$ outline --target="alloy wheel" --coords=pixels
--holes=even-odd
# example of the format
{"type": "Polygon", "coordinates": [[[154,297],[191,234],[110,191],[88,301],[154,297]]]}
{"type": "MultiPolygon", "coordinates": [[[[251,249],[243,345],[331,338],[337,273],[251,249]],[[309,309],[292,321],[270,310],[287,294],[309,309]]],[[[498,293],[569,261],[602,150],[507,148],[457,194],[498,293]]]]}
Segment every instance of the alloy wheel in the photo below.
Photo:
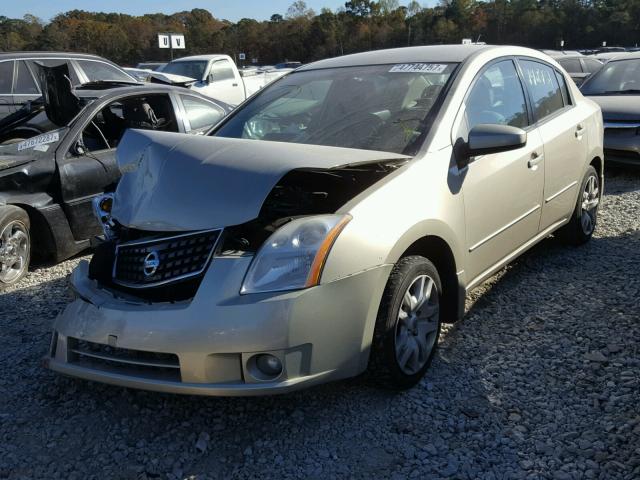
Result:
{"type": "Polygon", "coordinates": [[[595,229],[597,209],[599,204],[599,183],[597,178],[595,175],[591,175],[587,180],[582,194],[581,215],[581,224],[584,235],[591,235],[595,229]]]}
{"type": "Polygon", "coordinates": [[[427,362],[437,342],[439,323],[439,293],[433,279],[426,275],[421,275],[414,279],[404,294],[403,300],[398,312],[395,335],[395,349],[396,359],[399,367],[405,374],[412,375],[421,370],[427,362]]]}
{"type": "Polygon", "coordinates": [[[6,225],[0,234],[0,281],[6,284],[12,283],[22,275],[28,264],[29,248],[29,236],[25,227],[21,222],[14,220],[6,225]]]}

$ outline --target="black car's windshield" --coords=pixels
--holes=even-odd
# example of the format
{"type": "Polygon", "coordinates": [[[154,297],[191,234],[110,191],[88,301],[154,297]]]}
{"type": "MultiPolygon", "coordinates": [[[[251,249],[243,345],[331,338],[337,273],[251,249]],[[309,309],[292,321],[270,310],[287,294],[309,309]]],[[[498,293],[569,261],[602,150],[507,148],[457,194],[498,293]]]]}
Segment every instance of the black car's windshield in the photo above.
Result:
{"type": "Polygon", "coordinates": [[[16,141],[12,143],[0,146],[0,159],[4,160],[8,157],[26,157],[33,158],[44,155],[50,155],[56,149],[58,145],[63,139],[68,130],[67,127],[55,130],[24,140],[16,141]]]}
{"type": "Polygon", "coordinates": [[[415,63],[408,64],[337,68],[296,72],[266,88],[212,134],[217,136],[333,146],[414,154],[429,127],[427,119],[456,65],[449,63],[415,63]]]}
{"type": "Polygon", "coordinates": [[[640,58],[636,59],[620,60],[611,61],[603,66],[601,70],[585,83],[581,89],[583,94],[590,95],[638,94],[640,89],[640,58]]]}
{"type": "Polygon", "coordinates": [[[199,80],[203,80],[208,61],[176,61],[169,63],[162,68],[162,73],[166,73],[184,76],[199,80]]]}

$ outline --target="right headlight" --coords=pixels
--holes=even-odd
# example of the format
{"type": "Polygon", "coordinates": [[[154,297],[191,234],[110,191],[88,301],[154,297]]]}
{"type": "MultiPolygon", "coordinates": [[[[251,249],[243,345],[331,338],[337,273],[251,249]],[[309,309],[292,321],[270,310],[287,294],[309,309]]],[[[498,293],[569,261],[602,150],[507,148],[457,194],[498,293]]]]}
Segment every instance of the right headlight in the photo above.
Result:
{"type": "Polygon", "coordinates": [[[241,289],[241,294],[292,290],[310,287],[318,284],[323,267],[329,252],[337,237],[352,217],[348,215],[320,215],[293,220],[273,233],[262,246],[254,258],[249,268],[241,289]]]}
{"type": "Polygon", "coordinates": [[[108,193],[97,196],[93,200],[94,212],[103,230],[106,239],[109,240],[115,238],[114,225],[111,215],[113,206],[114,196],[112,193],[108,193]]]}

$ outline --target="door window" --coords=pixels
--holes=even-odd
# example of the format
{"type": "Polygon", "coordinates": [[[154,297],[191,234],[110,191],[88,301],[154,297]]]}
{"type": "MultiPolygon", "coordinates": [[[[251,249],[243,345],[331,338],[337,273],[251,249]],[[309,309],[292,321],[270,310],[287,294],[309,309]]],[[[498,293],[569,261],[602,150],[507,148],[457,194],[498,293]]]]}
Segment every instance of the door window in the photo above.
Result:
{"type": "Polygon", "coordinates": [[[567,84],[564,77],[560,72],[556,71],[555,71],[557,79],[561,89],[561,93],[562,93],[564,105],[572,105],[572,101],[568,90],[567,84]]]}
{"type": "Polygon", "coordinates": [[[177,124],[171,102],[167,95],[150,95],[129,97],[112,102],[100,110],[82,132],[82,142],[87,150],[94,151],[116,148],[125,132],[129,128],[178,132],[177,124]]]}
{"type": "Polygon", "coordinates": [[[215,125],[224,115],[224,111],[220,108],[209,102],[190,95],[179,95],[182,101],[185,109],[187,119],[188,119],[191,130],[198,130],[215,125]]]}
{"type": "Polygon", "coordinates": [[[14,88],[14,94],[33,94],[37,95],[39,92],[37,85],[25,61],[18,61],[18,66],[17,75],[14,88]]]}
{"type": "Polygon", "coordinates": [[[527,109],[522,85],[512,60],[505,60],[490,66],[477,78],[466,101],[466,112],[469,130],[479,124],[497,124],[508,125],[523,128],[528,125],[527,109]]]}
{"type": "Polygon", "coordinates": [[[547,65],[534,61],[524,60],[520,62],[522,67],[525,82],[529,91],[533,105],[533,109],[537,120],[540,120],[556,112],[564,107],[563,98],[554,69],[547,65]]]}
{"type": "Polygon", "coordinates": [[[211,72],[213,76],[213,81],[231,80],[235,78],[234,72],[230,62],[227,60],[220,60],[213,63],[211,72]]]}
{"type": "Polygon", "coordinates": [[[38,79],[38,71],[39,73],[38,64],[50,67],[57,66],[63,64],[67,64],[69,70],[70,78],[72,85],[78,85],[81,83],[73,65],[67,60],[63,59],[39,59],[35,60],[31,60],[27,61],[27,62],[38,79]]]}
{"type": "Polygon", "coordinates": [[[0,94],[7,95],[11,95],[12,91],[13,71],[14,61],[6,61],[4,62],[0,62],[0,94]]]}

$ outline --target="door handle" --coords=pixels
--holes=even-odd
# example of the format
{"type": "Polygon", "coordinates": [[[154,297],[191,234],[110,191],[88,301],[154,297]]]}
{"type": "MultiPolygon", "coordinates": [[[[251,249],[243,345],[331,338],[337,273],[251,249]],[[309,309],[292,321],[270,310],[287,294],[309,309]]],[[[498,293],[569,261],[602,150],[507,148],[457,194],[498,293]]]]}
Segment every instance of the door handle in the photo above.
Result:
{"type": "Polygon", "coordinates": [[[238,83],[233,83],[232,85],[233,87],[237,87],[238,85],[238,83]]]}
{"type": "Polygon", "coordinates": [[[582,137],[583,134],[585,129],[583,125],[584,124],[578,124],[576,129],[575,134],[576,138],[578,138],[582,137]]]}
{"type": "Polygon", "coordinates": [[[528,168],[533,169],[535,169],[538,164],[544,159],[544,155],[537,152],[533,152],[531,156],[531,158],[528,162],[528,168]]]}

